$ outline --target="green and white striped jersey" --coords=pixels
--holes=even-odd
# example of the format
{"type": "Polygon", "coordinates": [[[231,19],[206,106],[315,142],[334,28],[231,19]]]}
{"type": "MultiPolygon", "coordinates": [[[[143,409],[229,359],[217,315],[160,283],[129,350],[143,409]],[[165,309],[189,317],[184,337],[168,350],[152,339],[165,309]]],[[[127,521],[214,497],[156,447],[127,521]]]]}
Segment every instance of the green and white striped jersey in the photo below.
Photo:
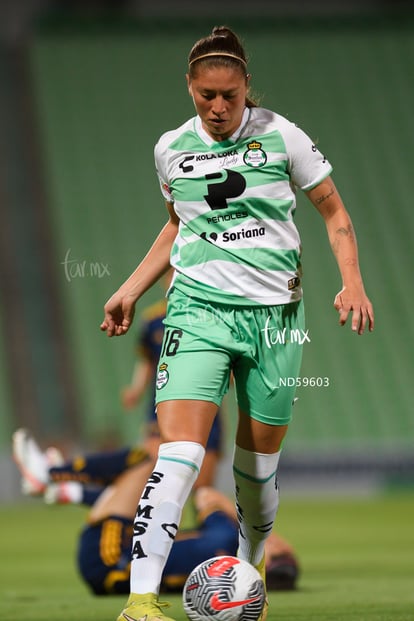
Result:
{"type": "Polygon", "coordinates": [[[309,137],[293,123],[274,112],[261,108],[246,108],[241,125],[233,136],[225,141],[215,142],[205,131],[198,116],[189,120],[180,127],[162,135],[155,148],[155,162],[164,198],[173,204],[180,221],[178,234],[171,252],[171,263],[176,271],[174,285],[188,295],[232,305],[274,305],[296,301],[302,297],[300,256],[301,252],[300,237],[293,220],[296,207],[295,193],[297,188],[309,190],[330,174],[332,167],[309,137]]]}

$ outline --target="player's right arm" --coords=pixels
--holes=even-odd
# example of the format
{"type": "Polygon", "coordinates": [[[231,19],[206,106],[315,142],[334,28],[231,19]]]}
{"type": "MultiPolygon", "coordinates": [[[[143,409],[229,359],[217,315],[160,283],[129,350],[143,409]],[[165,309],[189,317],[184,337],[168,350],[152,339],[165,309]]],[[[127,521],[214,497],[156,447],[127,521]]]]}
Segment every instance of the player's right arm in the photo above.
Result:
{"type": "Polygon", "coordinates": [[[179,220],[175,213],[172,203],[166,202],[169,218],[146,255],[135,270],[107,302],[104,307],[104,319],[99,328],[110,337],[123,335],[127,332],[133,320],[136,301],[170,268],[170,257],[171,249],[178,231],[179,220]]]}

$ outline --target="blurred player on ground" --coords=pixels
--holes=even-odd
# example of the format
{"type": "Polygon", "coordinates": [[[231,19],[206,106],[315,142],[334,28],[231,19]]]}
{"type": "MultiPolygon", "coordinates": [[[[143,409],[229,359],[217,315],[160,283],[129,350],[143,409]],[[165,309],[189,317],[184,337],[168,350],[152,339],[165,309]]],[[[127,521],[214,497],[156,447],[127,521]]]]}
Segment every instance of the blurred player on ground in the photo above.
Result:
{"type": "MultiPolygon", "coordinates": [[[[116,451],[77,456],[73,459],[65,462],[56,447],[42,451],[27,429],[18,429],[13,436],[13,456],[22,476],[22,490],[25,495],[43,498],[47,504],[76,504],[89,506],[86,525],[79,536],[77,556],[78,569],[83,579],[96,595],[129,593],[131,549],[133,522],[140,493],[153,469],[154,461],[144,449],[137,447],[116,451]]],[[[226,496],[212,487],[196,483],[189,510],[191,516],[195,514],[194,527],[180,530],[177,536],[163,574],[162,591],[180,591],[188,575],[194,567],[204,560],[220,554],[236,555],[238,542],[238,527],[234,503],[226,496]]],[[[272,534],[267,543],[267,576],[268,588],[275,590],[290,590],[296,587],[299,570],[297,559],[291,545],[277,534],[272,534]]],[[[200,480],[208,480],[210,475],[201,473],[200,480]]]]}

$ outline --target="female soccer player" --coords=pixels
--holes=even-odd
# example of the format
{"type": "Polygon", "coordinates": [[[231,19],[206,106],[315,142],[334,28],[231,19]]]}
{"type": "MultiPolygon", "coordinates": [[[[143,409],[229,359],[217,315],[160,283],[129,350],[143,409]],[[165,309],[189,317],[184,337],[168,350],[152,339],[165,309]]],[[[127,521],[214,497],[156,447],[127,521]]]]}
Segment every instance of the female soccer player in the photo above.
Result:
{"type": "Polygon", "coordinates": [[[305,334],[301,281],[300,237],[293,221],[296,188],[303,190],[324,219],[343,285],[334,302],[342,326],[350,314],[352,330],[360,334],[374,327],[373,307],[364,290],[352,222],[330,176],[332,167],[304,132],[279,114],[256,106],[249,96],[249,76],[245,52],[238,36],[226,27],[216,27],[210,35],[196,42],[190,52],[187,83],[197,114],[177,129],[163,134],[155,148],[156,166],[170,219],[134,272],[105,305],[101,329],[110,337],[126,334],[133,319],[135,303],[172,265],[176,272],[169,291],[165,331],[157,378],[157,416],[162,439],[158,459],[138,504],[133,536],[130,597],[118,620],[168,621],[158,597],[161,575],[179,524],[181,510],[200,469],[210,429],[233,372],[238,403],[238,425],[235,441],[233,464],[239,524],[239,557],[255,565],[264,576],[264,543],[272,528],[278,506],[277,470],[281,446],[290,421],[294,390],[278,379],[298,376],[301,360],[300,339],[280,338],[280,334],[305,334]]]}

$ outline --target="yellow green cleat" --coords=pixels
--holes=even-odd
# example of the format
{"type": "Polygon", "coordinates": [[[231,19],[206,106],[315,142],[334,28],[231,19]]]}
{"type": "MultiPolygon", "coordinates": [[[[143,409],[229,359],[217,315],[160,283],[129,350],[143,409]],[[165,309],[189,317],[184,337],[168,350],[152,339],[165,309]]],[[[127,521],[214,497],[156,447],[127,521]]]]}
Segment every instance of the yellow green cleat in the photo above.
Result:
{"type": "Polygon", "coordinates": [[[170,606],[170,604],[166,602],[158,602],[158,595],[153,593],[139,594],[131,593],[126,603],[125,607],[118,617],[116,621],[175,621],[175,620],[165,615],[162,609],[170,606]]]}
{"type": "Polygon", "coordinates": [[[266,588],[266,572],[265,559],[265,555],[263,555],[262,561],[257,565],[255,565],[255,567],[259,573],[262,579],[265,586],[265,592],[266,596],[264,606],[261,614],[259,618],[258,617],[258,621],[266,621],[268,610],[269,605],[268,600],[266,588]]]}

